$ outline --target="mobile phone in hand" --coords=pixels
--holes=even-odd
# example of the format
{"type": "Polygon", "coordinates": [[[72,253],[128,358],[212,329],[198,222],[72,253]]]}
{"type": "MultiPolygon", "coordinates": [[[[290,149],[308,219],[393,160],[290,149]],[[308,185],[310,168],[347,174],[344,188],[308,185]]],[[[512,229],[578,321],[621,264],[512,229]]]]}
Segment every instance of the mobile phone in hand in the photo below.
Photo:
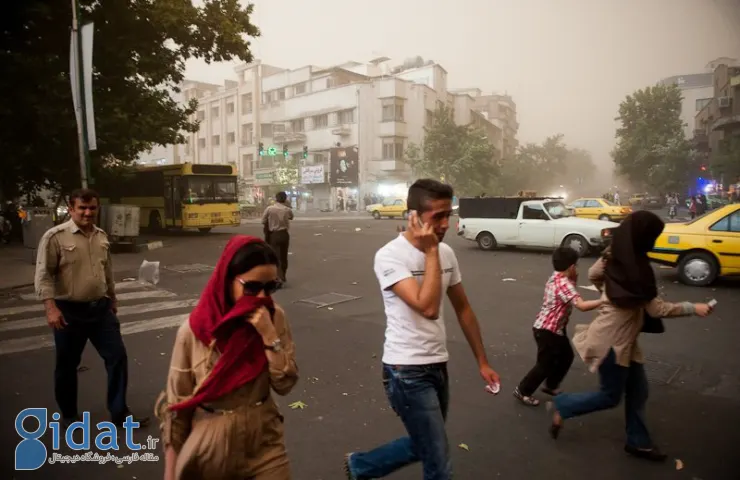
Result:
{"type": "Polygon", "coordinates": [[[711,299],[707,304],[709,307],[713,309],[717,304],[718,303],[716,299],[711,299]]]}

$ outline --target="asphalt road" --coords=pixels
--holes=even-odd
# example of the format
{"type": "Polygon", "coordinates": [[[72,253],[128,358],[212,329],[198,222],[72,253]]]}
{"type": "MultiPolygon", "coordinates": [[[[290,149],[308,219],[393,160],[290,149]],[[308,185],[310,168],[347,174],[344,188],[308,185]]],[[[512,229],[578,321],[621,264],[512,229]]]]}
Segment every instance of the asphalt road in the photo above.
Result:
{"type": "MultiPolygon", "coordinates": [[[[738,479],[737,469],[732,462],[740,442],[740,357],[735,353],[740,331],[740,282],[723,280],[711,288],[700,289],[679,285],[672,270],[657,269],[667,299],[699,301],[718,299],[716,314],[708,319],[668,319],[666,334],[643,337],[642,345],[649,358],[647,366],[652,388],[648,419],[655,439],[672,460],[660,466],[629,458],[623,452],[623,413],[620,408],[570,421],[556,443],[547,434],[549,417],[544,406],[529,409],[515,401],[509,393],[532,364],[535,350],[530,331],[551,267],[548,253],[516,250],[484,252],[450,232],[448,240],[458,254],[464,284],[481,323],[491,362],[504,379],[502,393],[495,398],[485,393],[468,347],[447,305],[452,399],[448,429],[456,479],[552,479],[738,479]],[[678,471],[674,459],[681,459],[683,469],[678,471]]],[[[286,310],[297,342],[301,380],[291,394],[279,400],[285,415],[290,454],[296,480],[341,480],[341,462],[344,452],[370,448],[402,434],[402,425],[386,404],[379,376],[385,318],[372,266],[373,253],[396,234],[397,220],[318,220],[294,222],[289,274],[290,286],[275,296],[286,310]],[[358,298],[323,309],[299,301],[331,292],[358,298]],[[291,410],[289,403],[303,401],[307,408],[291,410]]],[[[187,317],[232,230],[205,235],[167,236],[164,241],[171,246],[151,252],[152,258],[162,261],[161,282],[154,288],[143,289],[130,282],[121,282],[121,318],[130,360],[129,404],[137,414],[150,414],[155,398],[164,385],[176,325],[187,317]]],[[[161,479],[162,461],[119,466],[90,464],[46,465],[34,472],[13,472],[13,454],[19,439],[13,426],[17,412],[29,407],[55,408],[52,385],[54,355],[38,304],[15,294],[0,296],[0,376],[2,380],[0,420],[0,477],[22,479],[161,479]]],[[[92,348],[86,349],[80,374],[80,409],[91,411],[94,420],[105,420],[105,369],[92,348]]],[[[564,387],[572,391],[595,388],[597,381],[577,359],[564,387]]],[[[389,479],[420,479],[420,467],[412,466],[389,479]]],[[[138,441],[160,434],[154,424],[136,434],[138,441]]],[[[259,224],[240,227],[241,233],[260,234],[259,224]]],[[[574,313],[573,323],[588,322],[591,314],[574,313]]],[[[580,266],[583,278],[592,259],[583,259],[580,266]]],[[[586,299],[596,294],[583,288],[586,299]]]]}

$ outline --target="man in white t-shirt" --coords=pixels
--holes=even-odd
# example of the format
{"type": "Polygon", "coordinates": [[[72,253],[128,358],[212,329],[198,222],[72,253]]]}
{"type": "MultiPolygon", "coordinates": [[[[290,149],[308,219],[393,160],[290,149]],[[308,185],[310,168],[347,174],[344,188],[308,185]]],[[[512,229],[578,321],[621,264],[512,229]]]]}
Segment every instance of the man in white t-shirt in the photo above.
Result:
{"type": "Polygon", "coordinates": [[[367,452],[350,453],[345,458],[345,472],[349,480],[360,480],[382,478],[416,461],[422,461],[425,480],[450,480],[451,464],[445,425],[449,401],[449,380],[446,366],[448,359],[445,325],[442,308],[443,296],[446,292],[456,312],[458,320],[476,358],[481,375],[487,384],[499,384],[499,376],[488,363],[482,341],[478,321],[469,303],[462,285],[458,262],[452,249],[442,241],[447,230],[452,209],[453,189],[433,179],[421,179],[409,188],[407,202],[410,213],[407,230],[381,248],[375,256],[374,269],[381,288],[387,320],[383,359],[383,384],[391,406],[405,424],[408,435],[367,452]]]}

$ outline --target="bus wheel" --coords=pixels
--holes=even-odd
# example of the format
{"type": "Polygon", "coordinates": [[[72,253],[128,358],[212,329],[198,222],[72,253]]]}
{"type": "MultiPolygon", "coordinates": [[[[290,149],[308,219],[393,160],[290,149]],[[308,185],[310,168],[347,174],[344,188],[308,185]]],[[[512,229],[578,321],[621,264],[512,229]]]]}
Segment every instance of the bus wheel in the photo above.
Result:
{"type": "Polygon", "coordinates": [[[149,222],[149,230],[157,232],[162,230],[162,226],[161,217],[159,211],[155,210],[150,213],[149,222]]]}
{"type": "Polygon", "coordinates": [[[213,229],[210,227],[201,227],[197,229],[200,231],[198,232],[205,233],[203,234],[208,233],[213,229]]]}

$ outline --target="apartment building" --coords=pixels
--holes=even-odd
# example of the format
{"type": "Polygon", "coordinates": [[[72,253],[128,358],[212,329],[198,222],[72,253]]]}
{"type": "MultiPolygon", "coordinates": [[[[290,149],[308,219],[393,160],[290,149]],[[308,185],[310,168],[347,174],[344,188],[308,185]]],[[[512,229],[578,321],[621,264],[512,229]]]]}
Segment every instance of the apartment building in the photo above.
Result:
{"type": "Polygon", "coordinates": [[[186,144],[170,146],[174,163],[235,163],[249,188],[248,196],[258,199],[271,196],[280,184],[284,152],[298,160],[300,178],[292,193],[302,201],[297,202],[302,209],[335,209],[338,197],[362,199],[366,195],[376,193],[386,194],[405,191],[413,175],[402,159],[410,143],[422,143],[426,126],[438,105],[445,104],[454,109],[455,119],[459,124],[474,124],[484,129],[494,145],[504,145],[503,128],[476,107],[476,98],[466,93],[453,93],[447,89],[447,72],[438,64],[430,62],[392,66],[389,58],[381,57],[367,63],[351,62],[328,68],[308,66],[292,70],[257,62],[239,66],[235,69],[238,79],[219,85],[187,81],[182,86],[182,100],[198,99],[199,107],[195,116],[201,123],[199,131],[188,135],[186,144]],[[344,149],[351,149],[357,156],[356,170],[338,177],[338,153],[344,155],[344,149]]]}
{"type": "Polygon", "coordinates": [[[517,117],[516,104],[511,96],[504,94],[483,94],[481,89],[476,88],[454,89],[452,94],[466,95],[474,99],[474,110],[482,114],[485,118],[496,126],[502,132],[500,144],[496,144],[497,149],[503,157],[510,158],[515,155],[518,144],[517,136],[519,127],[517,117]]]}
{"type": "MultiPolygon", "coordinates": [[[[740,136],[740,66],[733,66],[725,64],[718,64],[712,75],[712,95],[704,104],[702,108],[695,116],[692,135],[694,145],[697,150],[707,156],[713,151],[717,151],[721,141],[731,136],[740,136]]],[[[740,181],[740,179],[724,179],[731,182],[740,181]]]]}

